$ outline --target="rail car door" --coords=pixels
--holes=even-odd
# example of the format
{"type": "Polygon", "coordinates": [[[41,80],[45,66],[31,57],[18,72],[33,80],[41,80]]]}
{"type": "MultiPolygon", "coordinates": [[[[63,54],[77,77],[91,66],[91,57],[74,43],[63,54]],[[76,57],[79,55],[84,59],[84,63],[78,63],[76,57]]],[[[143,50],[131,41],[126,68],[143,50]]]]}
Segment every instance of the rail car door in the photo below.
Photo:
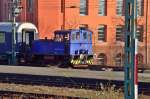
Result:
{"type": "Polygon", "coordinates": [[[31,47],[32,43],[32,42],[34,39],[34,34],[35,34],[34,30],[23,30],[22,35],[22,43],[23,43],[28,46],[31,47]]]}
{"type": "Polygon", "coordinates": [[[22,39],[20,47],[20,50],[21,54],[25,55],[29,53],[30,53],[32,44],[32,40],[33,41],[35,37],[34,38],[35,33],[34,30],[23,30],[22,33],[22,38],[21,36],[22,39]]]}

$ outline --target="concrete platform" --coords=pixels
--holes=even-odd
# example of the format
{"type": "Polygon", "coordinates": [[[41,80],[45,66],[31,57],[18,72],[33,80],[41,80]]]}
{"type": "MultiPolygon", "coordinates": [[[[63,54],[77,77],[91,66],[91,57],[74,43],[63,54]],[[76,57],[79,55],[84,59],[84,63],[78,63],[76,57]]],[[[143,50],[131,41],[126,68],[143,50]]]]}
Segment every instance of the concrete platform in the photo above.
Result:
{"type": "MultiPolygon", "coordinates": [[[[75,78],[73,77],[77,78],[98,79],[113,80],[117,80],[122,81],[124,80],[124,72],[105,71],[93,71],[89,70],[73,69],[68,68],[66,69],[54,67],[31,67],[27,66],[29,67],[23,66],[12,66],[0,65],[0,73],[16,74],[31,75],[48,76],[55,76],[66,77],[70,78],[68,77],[75,78]]],[[[145,82],[150,83],[150,73],[140,73],[138,74],[139,78],[139,82],[145,82]]]]}

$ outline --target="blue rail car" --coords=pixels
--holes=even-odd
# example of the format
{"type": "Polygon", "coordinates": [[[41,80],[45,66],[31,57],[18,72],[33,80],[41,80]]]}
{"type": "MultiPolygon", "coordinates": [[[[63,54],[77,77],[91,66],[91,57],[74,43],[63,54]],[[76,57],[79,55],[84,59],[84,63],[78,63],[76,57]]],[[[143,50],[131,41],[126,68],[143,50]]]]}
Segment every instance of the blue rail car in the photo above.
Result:
{"type": "MultiPolygon", "coordinates": [[[[24,59],[27,54],[29,54],[32,44],[32,41],[38,39],[38,32],[36,26],[31,23],[16,23],[16,36],[15,53],[17,54],[17,58],[18,62],[21,62],[21,60],[27,60],[25,59],[24,59]]],[[[3,62],[4,62],[5,60],[6,64],[10,61],[10,57],[12,53],[12,37],[13,35],[12,30],[13,30],[12,23],[8,22],[1,22],[0,25],[0,61],[3,62]]]]}

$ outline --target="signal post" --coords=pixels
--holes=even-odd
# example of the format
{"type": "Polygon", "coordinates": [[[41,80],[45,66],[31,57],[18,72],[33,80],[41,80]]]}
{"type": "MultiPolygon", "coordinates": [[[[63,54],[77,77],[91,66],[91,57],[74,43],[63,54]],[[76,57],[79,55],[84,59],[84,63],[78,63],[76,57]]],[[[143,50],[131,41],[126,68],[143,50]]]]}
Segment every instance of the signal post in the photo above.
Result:
{"type": "Polygon", "coordinates": [[[125,0],[125,65],[124,63],[125,71],[125,99],[138,99],[138,75],[137,58],[137,40],[138,42],[136,35],[137,18],[137,0],[125,0]]]}
{"type": "Polygon", "coordinates": [[[9,62],[10,65],[16,65],[17,64],[16,53],[16,17],[21,13],[22,7],[20,6],[21,2],[21,0],[12,0],[12,19],[13,17],[12,26],[12,47],[11,58],[9,62]]]}

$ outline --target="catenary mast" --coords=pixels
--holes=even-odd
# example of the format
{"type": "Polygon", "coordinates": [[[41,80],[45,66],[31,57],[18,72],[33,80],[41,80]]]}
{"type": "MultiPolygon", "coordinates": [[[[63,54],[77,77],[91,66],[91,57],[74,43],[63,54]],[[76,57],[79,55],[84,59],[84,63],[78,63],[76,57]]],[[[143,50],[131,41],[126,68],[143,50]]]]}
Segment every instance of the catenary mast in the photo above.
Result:
{"type": "Polygon", "coordinates": [[[138,72],[137,61],[137,40],[138,42],[136,35],[137,18],[137,0],[125,0],[125,65],[124,63],[125,71],[125,99],[138,99],[138,75],[137,70],[138,72]]]}

